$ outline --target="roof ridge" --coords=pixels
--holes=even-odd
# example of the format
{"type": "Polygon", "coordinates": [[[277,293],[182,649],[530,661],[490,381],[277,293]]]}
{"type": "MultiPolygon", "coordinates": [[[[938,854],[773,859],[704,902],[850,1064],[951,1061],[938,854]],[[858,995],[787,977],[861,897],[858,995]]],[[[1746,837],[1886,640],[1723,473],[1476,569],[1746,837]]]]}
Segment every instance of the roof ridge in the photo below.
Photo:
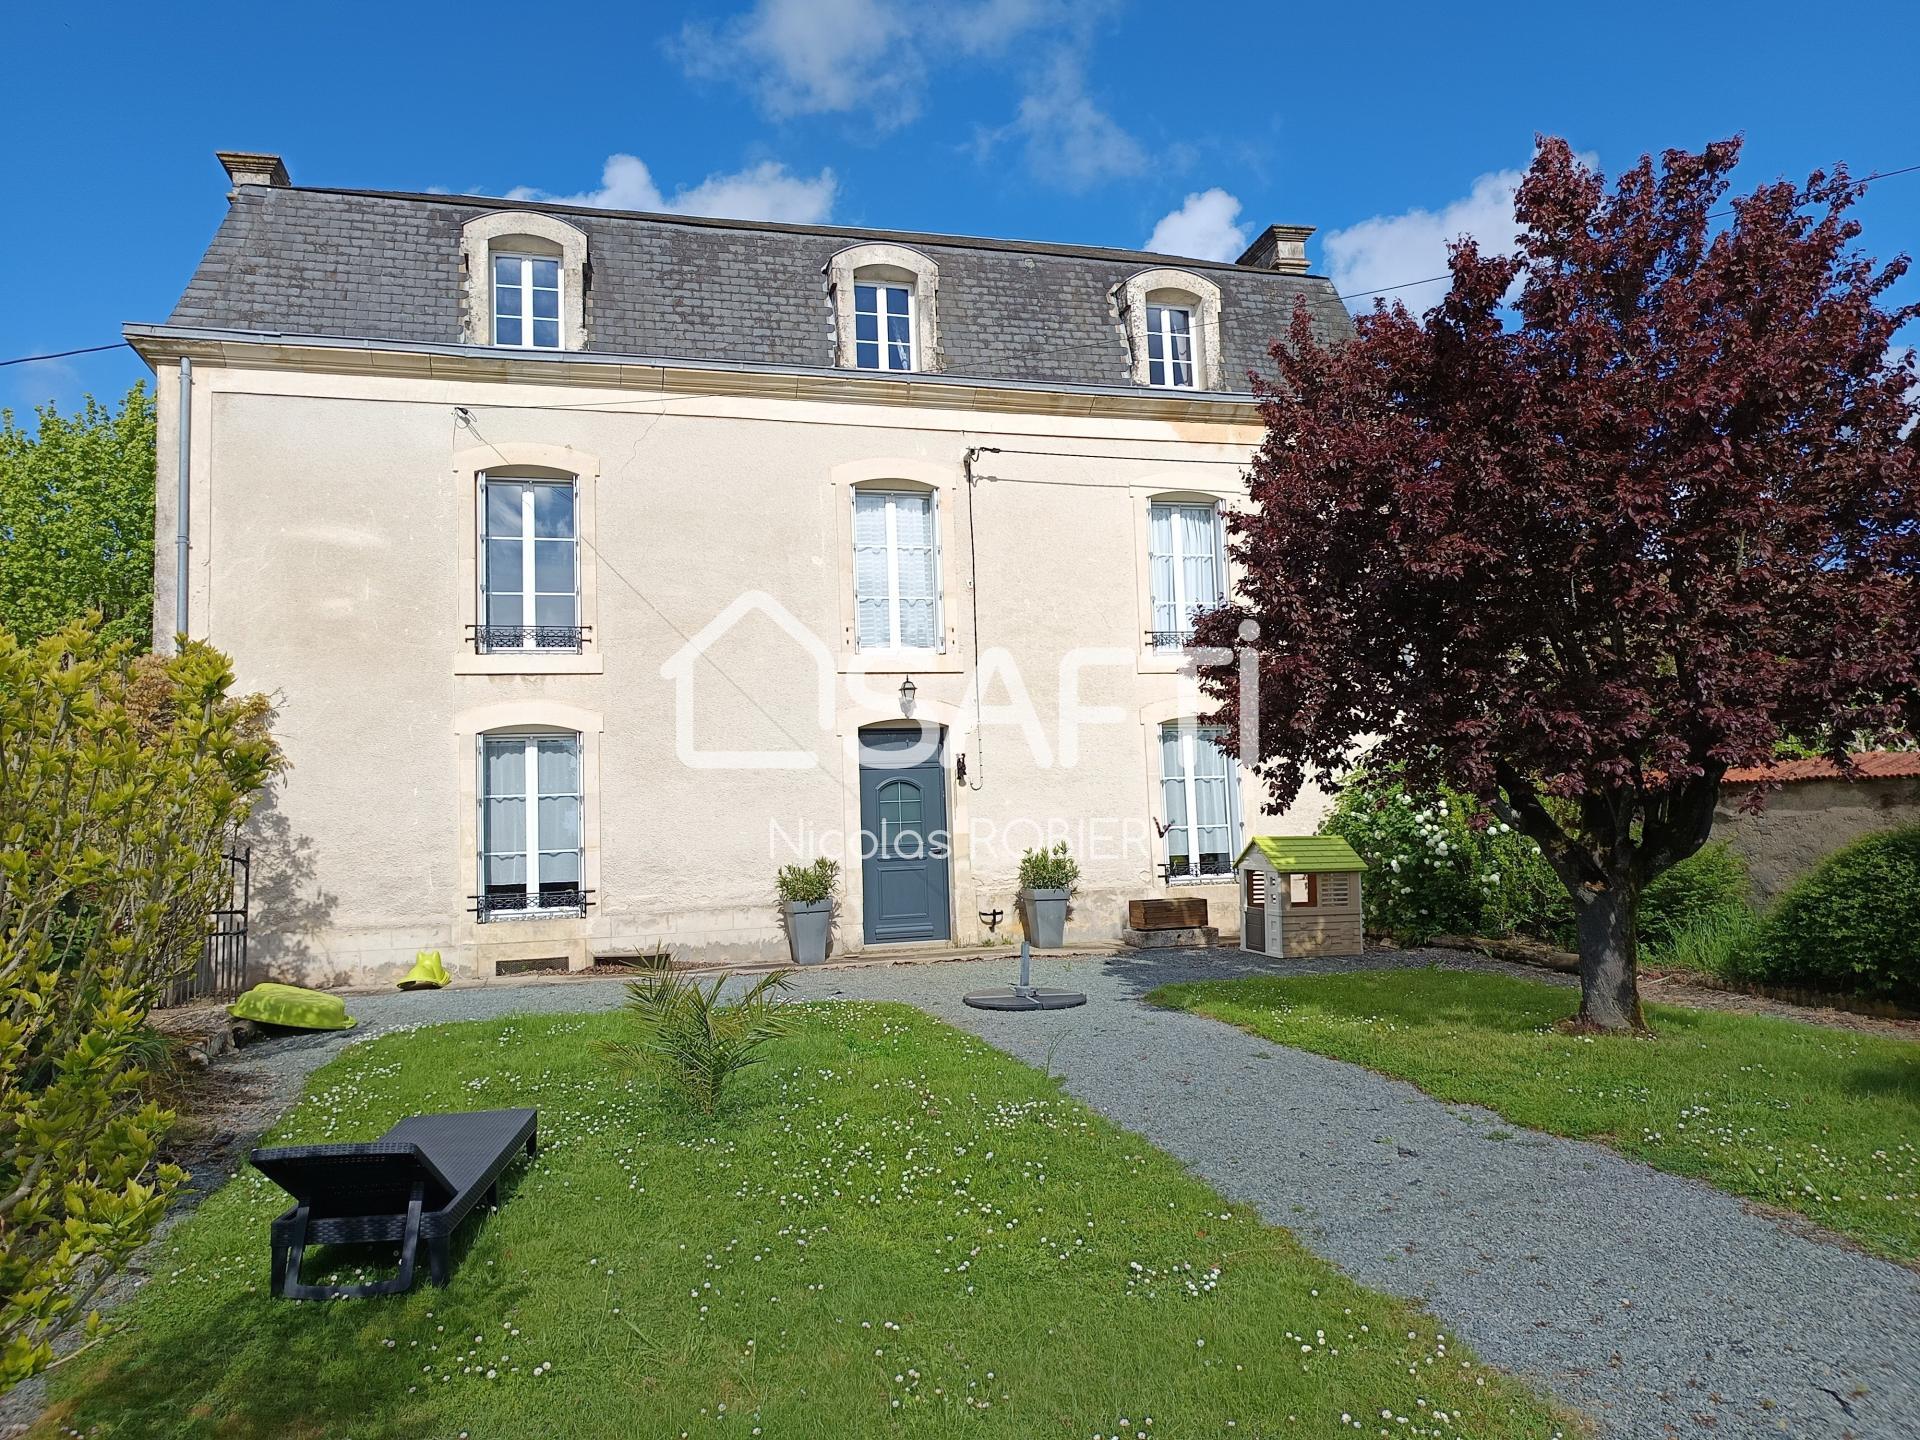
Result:
{"type": "Polygon", "coordinates": [[[1159,263],[1286,280],[1331,283],[1329,277],[1319,273],[1287,271],[1134,248],[973,235],[945,232],[756,220],[603,207],[481,195],[379,190],[364,187],[291,186],[256,187],[268,193],[320,194],[432,204],[447,204],[655,223],[664,225],[861,240],[881,239],[966,248],[1159,263]]]}

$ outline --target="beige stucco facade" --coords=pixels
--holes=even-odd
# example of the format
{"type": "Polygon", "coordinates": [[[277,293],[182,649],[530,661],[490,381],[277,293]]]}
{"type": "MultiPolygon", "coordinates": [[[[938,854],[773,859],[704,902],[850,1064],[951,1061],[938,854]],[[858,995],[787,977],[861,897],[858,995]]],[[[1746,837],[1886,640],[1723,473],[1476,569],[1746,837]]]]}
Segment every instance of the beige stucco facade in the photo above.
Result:
{"type": "MultiPolygon", "coordinates": [[[[771,885],[777,865],[839,850],[861,827],[855,744],[862,725],[901,720],[900,683],[912,676],[915,718],[945,726],[952,939],[984,941],[980,911],[1003,910],[1000,938],[1016,935],[1015,870],[1023,846],[1064,836],[1084,869],[1068,941],[1117,938],[1130,898],[1201,893],[1224,935],[1239,931],[1234,877],[1170,886],[1161,878],[1159,725],[1206,710],[1178,656],[1148,648],[1147,504],[1160,495],[1236,503],[1258,418],[1245,403],[600,364],[146,336],[137,341],[158,372],[160,415],[156,615],[172,619],[179,354],[193,354],[188,630],[232,655],[240,685],[272,695],[291,772],[254,824],[253,952],[258,974],[315,984],[396,977],[424,947],[470,975],[516,959],[588,964],[593,953],[665,943],[683,960],[745,962],[785,953],[771,885]],[[476,920],[477,737],[506,730],[578,734],[583,776],[585,918],[476,920]],[[582,620],[592,636],[580,655],[475,655],[475,484],[496,464],[571,474],[577,486],[582,620]],[[876,655],[854,645],[850,494],[873,483],[928,490],[938,513],[941,649],[876,655]]],[[[862,949],[862,867],[845,864],[836,950],[862,949]]],[[[1307,795],[1277,828],[1312,832],[1323,800],[1307,795]]],[[[1241,774],[1240,817],[1261,817],[1259,789],[1241,774]]]]}

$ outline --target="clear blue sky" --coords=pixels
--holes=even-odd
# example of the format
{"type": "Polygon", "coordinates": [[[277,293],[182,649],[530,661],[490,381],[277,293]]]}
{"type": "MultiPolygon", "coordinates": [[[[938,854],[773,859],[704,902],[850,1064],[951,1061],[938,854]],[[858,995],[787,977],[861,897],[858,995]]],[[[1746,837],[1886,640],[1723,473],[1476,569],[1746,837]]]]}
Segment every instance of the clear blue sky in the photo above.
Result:
{"type": "MultiPolygon", "coordinates": [[[[1911,5],[1881,0],[1834,24],[1801,3],[1343,6],[1150,4],[1143,0],[733,0],[696,7],[387,4],[15,6],[0,27],[9,53],[0,124],[14,178],[0,241],[0,358],[113,341],[122,322],[163,320],[226,207],[216,147],[280,152],[298,184],[602,197],[609,203],[1132,246],[1221,254],[1270,220],[1320,226],[1309,254],[1349,290],[1421,277],[1439,268],[1447,234],[1498,232],[1506,206],[1503,173],[1525,165],[1535,131],[1562,133],[1611,173],[1644,152],[1744,132],[1743,185],[1844,160],[1858,174],[1920,163],[1910,115],[1920,68],[1920,28],[1911,5]]],[[[126,352],[0,370],[0,407],[119,395],[145,368],[126,352]]],[[[1859,209],[1870,252],[1920,251],[1920,173],[1879,184],[1859,209]]]]}

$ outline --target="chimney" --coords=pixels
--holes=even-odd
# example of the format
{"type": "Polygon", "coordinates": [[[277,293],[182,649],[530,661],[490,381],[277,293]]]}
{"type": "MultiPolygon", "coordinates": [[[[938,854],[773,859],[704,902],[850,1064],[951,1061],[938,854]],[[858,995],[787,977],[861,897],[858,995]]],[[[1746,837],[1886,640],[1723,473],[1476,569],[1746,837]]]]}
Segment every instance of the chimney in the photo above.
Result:
{"type": "Polygon", "coordinates": [[[224,167],[234,187],[253,185],[290,187],[291,183],[288,172],[280,156],[267,153],[216,151],[216,157],[224,167]]]}
{"type": "Polygon", "coordinates": [[[1305,242],[1315,231],[1315,227],[1295,225],[1273,224],[1262,231],[1235,263],[1242,266],[1303,274],[1308,272],[1309,267],[1305,252],[1305,242]]]}

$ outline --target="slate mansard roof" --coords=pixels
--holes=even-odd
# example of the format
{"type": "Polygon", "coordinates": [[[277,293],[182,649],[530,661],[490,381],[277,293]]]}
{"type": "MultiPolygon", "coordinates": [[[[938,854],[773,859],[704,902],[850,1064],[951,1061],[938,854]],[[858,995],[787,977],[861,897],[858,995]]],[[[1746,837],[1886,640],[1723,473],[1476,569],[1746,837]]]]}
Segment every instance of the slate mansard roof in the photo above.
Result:
{"type": "Polygon", "coordinates": [[[1117,314],[1116,288],[1142,269],[1169,267],[1201,274],[1221,289],[1221,379],[1228,392],[1245,392],[1248,369],[1272,373],[1266,346],[1289,325],[1296,301],[1304,297],[1323,337],[1349,334],[1349,318],[1327,278],[1311,275],[1121,250],[906,233],[701,219],[478,198],[239,184],[230,209],[169,320],[171,326],[440,345],[462,342],[461,227],[481,214],[517,209],[562,216],[589,236],[585,351],[702,362],[826,368],[834,365],[833,324],[824,271],[831,255],[855,243],[879,241],[910,246],[939,266],[939,346],[948,376],[1047,385],[1131,387],[1129,353],[1117,314]]]}

